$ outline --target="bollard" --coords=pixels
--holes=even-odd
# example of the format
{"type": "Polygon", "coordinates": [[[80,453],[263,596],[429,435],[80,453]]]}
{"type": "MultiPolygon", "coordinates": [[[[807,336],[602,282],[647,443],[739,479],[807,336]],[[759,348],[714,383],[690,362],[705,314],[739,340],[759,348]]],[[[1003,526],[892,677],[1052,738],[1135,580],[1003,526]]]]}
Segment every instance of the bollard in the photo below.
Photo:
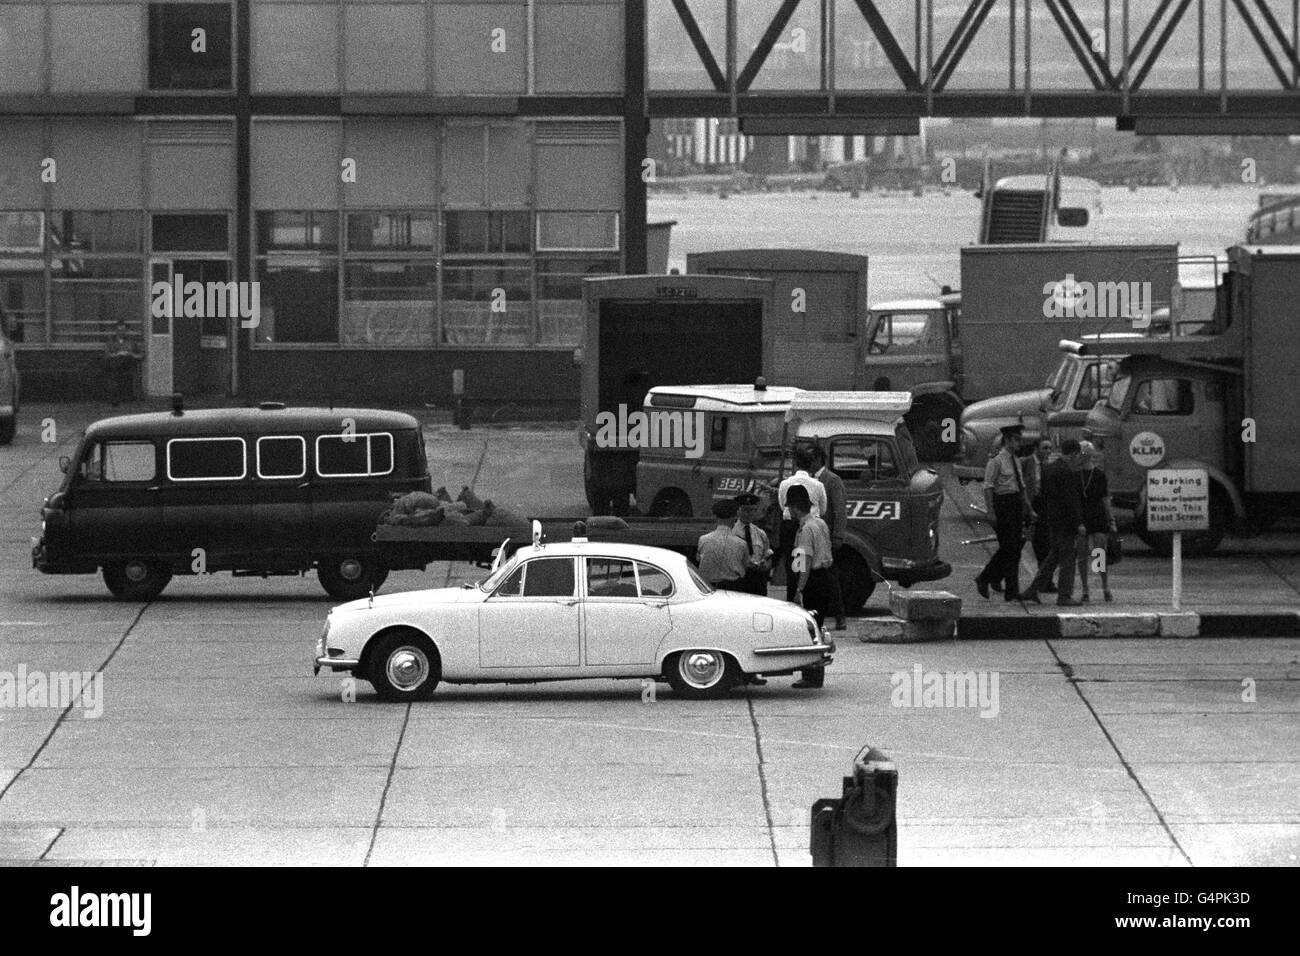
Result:
{"type": "Polygon", "coordinates": [[[811,808],[810,849],[815,867],[897,866],[897,836],[896,815],[897,767],[885,753],[867,745],[854,758],[852,776],[844,776],[842,797],[818,799],[811,808]]]}

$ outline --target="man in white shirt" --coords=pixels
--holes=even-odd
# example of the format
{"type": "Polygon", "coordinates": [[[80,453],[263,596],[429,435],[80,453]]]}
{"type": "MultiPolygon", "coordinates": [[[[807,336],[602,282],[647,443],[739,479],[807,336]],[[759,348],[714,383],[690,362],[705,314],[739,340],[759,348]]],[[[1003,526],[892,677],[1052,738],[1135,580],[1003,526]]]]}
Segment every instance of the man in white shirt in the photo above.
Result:
{"type": "Polygon", "coordinates": [[[811,449],[802,446],[795,450],[794,459],[795,472],[781,482],[778,488],[778,502],[782,509],[782,517],[786,520],[794,520],[786,501],[789,488],[796,484],[802,485],[808,492],[812,507],[811,514],[815,517],[822,517],[828,509],[827,493],[824,485],[812,475],[813,462],[811,449]]]}

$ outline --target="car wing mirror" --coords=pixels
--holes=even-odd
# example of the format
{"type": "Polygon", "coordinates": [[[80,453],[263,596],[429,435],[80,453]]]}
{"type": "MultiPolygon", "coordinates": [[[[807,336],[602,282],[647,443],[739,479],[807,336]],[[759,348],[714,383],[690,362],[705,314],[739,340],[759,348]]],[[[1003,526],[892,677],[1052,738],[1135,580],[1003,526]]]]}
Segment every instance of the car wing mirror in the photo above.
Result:
{"type": "Polygon", "coordinates": [[[510,539],[506,538],[502,542],[494,554],[494,558],[490,568],[491,573],[495,573],[504,561],[507,551],[507,547],[510,539]]]}

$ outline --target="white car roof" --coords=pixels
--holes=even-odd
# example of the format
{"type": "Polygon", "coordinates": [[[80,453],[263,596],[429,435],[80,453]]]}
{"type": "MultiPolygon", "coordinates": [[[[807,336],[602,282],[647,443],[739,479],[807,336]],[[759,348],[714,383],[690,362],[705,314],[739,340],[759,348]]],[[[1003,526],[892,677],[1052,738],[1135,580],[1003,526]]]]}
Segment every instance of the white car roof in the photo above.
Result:
{"type": "Polygon", "coordinates": [[[786,415],[787,420],[818,418],[839,418],[893,423],[912,407],[912,394],[907,392],[862,391],[806,391],[792,399],[786,415]]]}
{"type": "Polygon", "coordinates": [[[604,541],[579,540],[544,541],[540,547],[528,544],[519,548],[515,554],[521,558],[540,556],[558,557],[592,555],[629,559],[683,570],[687,559],[676,552],[651,546],[604,541]]]}
{"type": "Polygon", "coordinates": [[[670,411],[687,407],[683,405],[656,403],[653,399],[658,396],[668,396],[692,399],[691,409],[698,411],[781,411],[787,406],[793,397],[803,390],[788,386],[770,386],[764,389],[756,389],[753,385],[719,384],[715,385],[672,386],[657,386],[649,390],[644,401],[644,406],[670,411]]]}

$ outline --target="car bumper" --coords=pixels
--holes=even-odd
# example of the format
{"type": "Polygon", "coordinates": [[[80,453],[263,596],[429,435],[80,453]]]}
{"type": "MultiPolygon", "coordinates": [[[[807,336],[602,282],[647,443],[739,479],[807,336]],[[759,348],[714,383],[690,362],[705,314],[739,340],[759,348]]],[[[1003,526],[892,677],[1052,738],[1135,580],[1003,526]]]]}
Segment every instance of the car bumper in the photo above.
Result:
{"type": "Polygon", "coordinates": [[[352,670],[360,666],[360,660],[337,657],[331,657],[326,654],[316,656],[314,663],[313,674],[317,676],[322,668],[329,668],[333,670],[352,670]]]}
{"type": "Polygon", "coordinates": [[[834,642],[829,640],[822,644],[792,645],[756,648],[751,652],[765,663],[770,661],[775,664],[779,658],[796,658],[800,666],[823,665],[831,663],[836,646],[834,642]]]}
{"type": "Polygon", "coordinates": [[[43,573],[50,574],[83,574],[96,572],[99,566],[97,562],[91,561],[56,561],[52,559],[42,539],[38,538],[31,538],[32,548],[31,555],[33,568],[43,573]]]}

